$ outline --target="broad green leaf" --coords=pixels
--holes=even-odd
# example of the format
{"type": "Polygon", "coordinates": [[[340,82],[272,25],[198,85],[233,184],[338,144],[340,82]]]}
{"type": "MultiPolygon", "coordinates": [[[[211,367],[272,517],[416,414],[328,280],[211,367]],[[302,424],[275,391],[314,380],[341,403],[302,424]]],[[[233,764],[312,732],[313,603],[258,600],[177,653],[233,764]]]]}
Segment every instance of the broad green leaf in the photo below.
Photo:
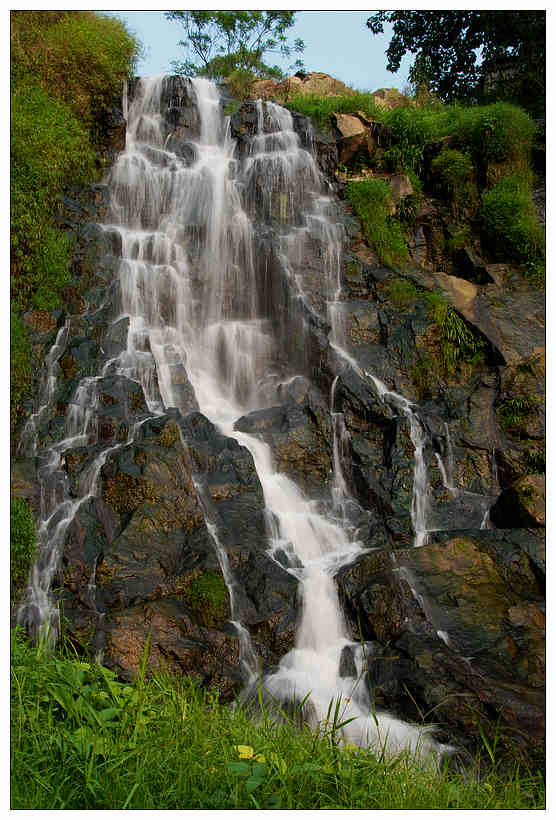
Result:
{"type": "Polygon", "coordinates": [[[250,765],[247,763],[239,761],[226,763],[226,767],[231,771],[236,774],[247,775],[250,773],[251,769],[250,765]]]}

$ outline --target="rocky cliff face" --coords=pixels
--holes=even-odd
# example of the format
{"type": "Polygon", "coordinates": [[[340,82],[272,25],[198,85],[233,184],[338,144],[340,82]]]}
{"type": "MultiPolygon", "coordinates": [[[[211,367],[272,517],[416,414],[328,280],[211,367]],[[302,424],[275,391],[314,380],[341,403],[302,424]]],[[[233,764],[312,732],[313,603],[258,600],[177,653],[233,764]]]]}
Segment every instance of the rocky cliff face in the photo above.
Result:
{"type": "MultiPolygon", "coordinates": [[[[424,198],[412,234],[412,266],[402,275],[381,265],[342,196],[342,181],[336,173],[337,156],[372,142],[372,127],[339,121],[335,139],[316,134],[305,117],[295,115],[292,124],[302,146],[313,153],[332,187],[336,224],[341,226],[340,293],[331,322],[319,217],[307,218],[311,188],[308,169],[285,200],[281,183],[273,191],[262,174],[252,174],[242,191],[244,209],[252,221],[257,311],[271,325],[278,351],[261,368],[289,373],[266,401],[237,420],[234,429],[270,444],[277,471],[293,480],[316,505],[329,503],[340,466],[345,519],[363,549],[335,575],[350,634],[363,649],[365,674],[375,706],[414,721],[425,715],[441,727],[439,738],[467,745],[490,727],[531,750],[543,740],[544,725],[544,534],[543,477],[535,474],[544,450],[544,303],[514,268],[471,258],[447,274],[439,263],[437,235],[450,230],[440,202],[424,198]],[[426,294],[441,291],[480,352],[475,362],[440,368],[440,334],[426,294]],[[291,228],[305,232],[303,244],[283,262],[284,237],[291,228]],[[424,538],[414,546],[417,519],[424,538]]],[[[169,363],[175,410],[161,400],[160,374],[152,365],[148,385],[133,372],[110,366],[129,349],[130,316],[122,312],[121,237],[112,227],[114,179],[104,184],[68,192],[58,222],[76,242],[66,313],[26,317],[43,370],[37,373],[37,400],[26,426],[12,481],[17,492],[30,498],[51,539],[58,539],[58,557],[49,571],[44,556],[38,559],[68,634],[125,678],[136,674],[150,632],[152,666],[194,676],[229,698],[241,688],[245,628],[261,669],[270,670],[294,646],[301,590],[286,551],[269,551],[269,513],[251,452],[202,414],[186,362],[169,363]]],[[[162,96],[164,151],[152,151],[152,162],[192,166],[201,129],[198,107],[187,81],[167,79],[162,96]]],[[[253,141],[275,129],[260,106],[245,102],[230,119],[238,175],[252,161],[253,141]]],[[[19,614],[31,629],[42,599],[27,595],[19,614]]],[[[157,304],[163,323],[172,322],[171,289],[157,304]]],[[[201,275],[192,277],[191,303],[204,303],[201,275]]],[[[180,226],[196,242],[205,230],[201,220],[180,226]]],[[[347,647],[342,657],[346,676],[356,667],[355,649],[347,647]]],[[[145,343],[143,357],[152,364],[152,350],[145,343]]]]}

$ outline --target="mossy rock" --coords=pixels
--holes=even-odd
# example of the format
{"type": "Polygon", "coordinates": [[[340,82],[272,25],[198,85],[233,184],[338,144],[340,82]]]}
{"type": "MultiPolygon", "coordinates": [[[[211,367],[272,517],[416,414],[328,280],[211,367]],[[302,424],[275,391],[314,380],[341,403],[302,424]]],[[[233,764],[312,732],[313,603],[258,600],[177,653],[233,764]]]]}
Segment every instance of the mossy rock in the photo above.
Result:
{"type": "Polygon", "coordinates": [[[114,476],[110,476],[104,481],[102,493],[104,500],[117,512],[121,514],[131,513],[145,501],[155,502],[159,500],[154,486],[151,482],[138,479],[125,473],[121,472],[114,476]]]}
{"type": "Polygon", "coordinates": [[[230,613],[229,593],[223,577],[220,573],[211,570],[207,570],[193,576],[184,590],[183,595],[196,615],[200,618],[203,624],[208,627],[214,626],[228,618],[230,613]]]}
{"type": "Polygon", "coordinates": [[[171,447],[179,439],[180,435],[178,426],[175,420],[170,420],[163,429],[160,434],[160,443],[165,447],[171,447]]]}

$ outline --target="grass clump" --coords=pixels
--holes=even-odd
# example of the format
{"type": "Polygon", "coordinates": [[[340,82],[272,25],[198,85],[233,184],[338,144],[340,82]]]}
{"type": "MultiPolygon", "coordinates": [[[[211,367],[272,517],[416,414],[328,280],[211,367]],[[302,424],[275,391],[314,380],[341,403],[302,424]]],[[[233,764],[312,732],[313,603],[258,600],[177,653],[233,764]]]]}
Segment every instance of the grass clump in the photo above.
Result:
{"type": "Polygon", "coordinates": [[[406,754],[392,758],[338,742],[336,730],[342,722],[341,702],[331,706],[330,720],[318,729],[296,725],[299,715],[282,714],[282,721],[274,722],[264,710],[260,719],[251,721],[242,707],[232,709],[188,678],[173,677],[160,672],[147,677],[148,642],[137,682],[121,683],[110,670],[67,652],[50,653],[39,647],[31,648],[18,629],[12,635],[11,737],[12,745],[11,809],[237,810],[350,809],[528,809],[544,807],[543,774],[522,764],[507,769],[494,765],[479,779],[472,769],[463,775],[413,763],[406,754]]]}
{"type": "Polygon", "coordinates": [[[408,249],[399,220],[391,214],[392,202],[392,193],[388,183],[380,179],[370,179],[360,182],[349,182],[346,186],[345,193],[346,197],[353,205],[356,214],[360,220],[366,237],[372,244],[382,262],[388,266],[395,267],[403,265],[408,260],[408,249]]]}
{"type": "Polygon", "coordinates": [[[305,115],[311,117],[319,128],[325,132],[330,130],[331,122],[330,118],[333,113],[354,114],[361,111],[371,120],[381,121],[381,113],[383,109],[376,105],[373,97],[370,93],[354,91],[343,95],[325,97],[314,94],[300,94],[294,95],[285,103],[289,109],[305,115]]]}
{"type": "Polygon", "coordinates": [[[12,607],[17,603],[27,582],[30,565],[36,549],[36,531],[34,518],[29,504],[23,498],[15,497],[11,499],[10,514],[10,600],[12,607]]]}
{"type": "Polygon", "coordinates": [[[436,336],[440,346],[443,363],[447,372],[461,363],[479,364],[484,359],[484,341],[476,335],[453,307],[448,303],[443,295],[434,292],[430,292],[425,295],[429,306],[429,312],[434,322],[436,336]]]}
{"type": "Polygon", "coordinates": [[[518,437],[522,437],[522,427],[527,420],[538,408],[539,400],[529,396],[523,396],[521,397],[512,397],[505,400],[497,406],[497,411],[499,415],[502,428],[505,432],[518,437]]]}
{"type": "Polygon", "coordinates": [[[544,280],[544,231],[537,221],[535,207],[532,201],[529,180],[518,174],[514,174],[499,182],[484,194],[480,211],[485,238],[493,252],[504,259],[509,259],[524,265],[526,273],[536,285],[540,285],[544,280]]]}
{"type": "Polygon", "coordinates": [[[386,291],[389,301],[393,303],[395,307],[403,309],[408,307],[416,303],[422,295],[420,291],[411,279],[397,278],[387,283],[386,287],[386,291]]]}
{"type": "Polygon", "coordinates": [[[472,182],[473,164],[470,156],[454,149],[445,149],[431,162],[431,169],[436,178],[439,192],[444,195],[450,204],[452,213],[455,217],[462,215],[464,211],[472,207],[476,196],[472,182]]]}

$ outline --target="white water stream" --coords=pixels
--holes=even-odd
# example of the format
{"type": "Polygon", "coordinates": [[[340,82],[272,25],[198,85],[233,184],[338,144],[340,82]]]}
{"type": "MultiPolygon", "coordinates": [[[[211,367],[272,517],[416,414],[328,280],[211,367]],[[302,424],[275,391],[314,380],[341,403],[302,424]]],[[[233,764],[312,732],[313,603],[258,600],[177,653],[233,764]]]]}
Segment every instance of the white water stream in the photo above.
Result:
{"type": "MultiPolygon", "coordinates": [[[[150,411],[156,414],[171,406],[187,411],[182,374],[187,373],[200,409],[224,434],[233,437],[251,452],[262,487],[269,520],[269,556],[280,550],[291,558],[288,570],[300,580],[302,608],[295,648],[282,659],[278,670],[259,681],[264,690],[280,702],[301,701],[308,693],[316,722],[325,721],[331,703],[340,703],[340,720],[355,718],[342,732],[354,743],[387,746],[391,753],[405,747],[425,753],[437,748],[426,732],[384,714],[371,715],[367,688],[360,676],[339,676],[342,650],[354,646],[341,611],[333,575],[361,552],[361,544],[354,540],[339,513],[349,494],[342,471],[342,453],[349,444],[342,414],[333,412],[333,503],[327,516],[286,475],[276,472],[270,447],[256,437],[234,430],[236,420],[255,409],[269,405],[279,386],[292,372],[273,377],[276,346],[269,316],[260,315],[260,286],[256,274],[254,227],[241,194],[257,188],[263,214],[275,214],[282,227],[278,258],[297,298],[304,299],[303,283],[292,275],[295,261],[302,259],[306,241],[320,243],[332,346],[345,358],[339,305],[342,228],[330,218],[330,202],[312,155],[301,147],[289,112],[274,103],[258,104],[258,124],[247,158],[240,162],[234,157],[235,144],[215,86],[204,78],[191,80],[200,118],[200,135],[194,146],[195,158],[191,165],[167,148],[161,109],[162,77],[140,80],[127,109],[128,129],[126,149],[118,159],[111,176],[113,222],[104,229],[118,232],[122,241],[121,269],[122,317],[129,318],[127,349],[105,368],[141,382],[150,411]]],[[[54,514],[49,503],[42,516],[41,533],[58,544],[52,552],[50,575],[30,585],[47,598],[67,527],[79,505],[93,494],[109,448],[94,459],[79,501],[65,500],[54,514]]],[[[423,457],[424,432],[410,404],[372,377],[380,396],[389,397],[408,418],[415,451],[415,464],[412,518],[418,545],[426,542],[426,470],[423,457]]],[[[81,435],[84,444],[94,441],[93,380],[82,385],[68,412],[66,438],[52,452],[51,474],[70,439],[81,435]]],[[[247,630],[237,621],[247,682],[254,682],[256,663],[247,630]]],[[[231,596],[233,620],[233,580],[215,527],[207,521],[231,596]]],[[[57,352],[52,353],[48,378],[52,378],[57,352]]]]}

